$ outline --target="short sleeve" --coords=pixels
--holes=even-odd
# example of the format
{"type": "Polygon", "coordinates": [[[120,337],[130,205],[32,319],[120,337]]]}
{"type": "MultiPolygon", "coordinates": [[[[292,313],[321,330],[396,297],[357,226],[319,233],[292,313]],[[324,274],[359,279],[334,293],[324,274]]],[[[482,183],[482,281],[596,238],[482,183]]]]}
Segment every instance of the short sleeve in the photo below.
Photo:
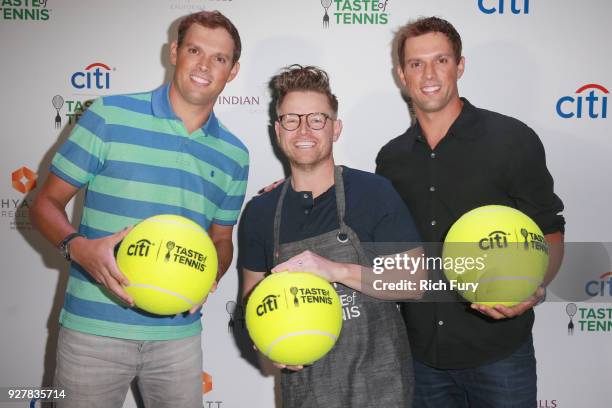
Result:
{"type": "Polygon", "coordinates": [[[247,184],[249,169],[248,163],[242,166],[237,166],[233,173],[227,189],[226,194],[217,211],[212,222],[221,225],[231,226],[237,223],[244,200],[247,184]]]}
{"type": "Polygon", "coordinates": [[[560,213],[564,207],[562,201],[554,192],[554,184],[553,179],[547,167],[544,148],[537,134],[531,129],[526,127],[523,137],[519,138],[520,142],[515,150],[516,155],[512,163],[512,168],[510,176],[510,194],[516,204],[517,208],[532,218],[545,234],[564,231],[565,220],[560,213]]]}
{"type": "Polygon", "coordinates": [[[88,183],[100,170],[104,163],[107,150],[106,123],[104,117],[104,101],[100,98],[91,105],[80,118],[66,141],[58,150],[52,160],[50,171],[67,182],[79,188],[88,183]]]}
{"type": "Polygon", "coordinates": [[[407,243],[403,247],[407,250],[415,247],[419,245],[421,240],[411,213],[399,195],[388,180],[381,178],[380,189],[379,189],[376,202],[380,209],[379,219],[375,227],[373,236],[375,242],[398,243],[407,243]]]}
{"type": "Polygon", "coordinates": [[[241,266],[252,271],[259,272],[266,272],[271,268],[268,264],[268,260],[266,242],[264,234],[264,229],[261,223],[261,217],[257,217],[253,208],[252,202],[249,202],[243,212],[239,229],[239,242],[240,262],[241,266]]]}

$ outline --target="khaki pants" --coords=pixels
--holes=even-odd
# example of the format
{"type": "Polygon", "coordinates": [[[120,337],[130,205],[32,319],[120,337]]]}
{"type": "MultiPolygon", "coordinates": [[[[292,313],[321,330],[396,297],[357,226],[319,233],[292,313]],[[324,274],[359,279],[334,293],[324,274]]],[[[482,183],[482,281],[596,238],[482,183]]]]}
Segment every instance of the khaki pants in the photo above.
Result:
{"type": "Polygon", "coordinates": [[[121,408],[132,380],[137,377],[138,386],[146,408],[202,408],[202,358],[201,339],[199,335],[177,340],[155,341],[128,340],[87,334],[62,327],[60,330],[57,353],[57,366],[55,376],[55,387],[65,390],[66,398],[55,403],[58,408],[121,408]]]}

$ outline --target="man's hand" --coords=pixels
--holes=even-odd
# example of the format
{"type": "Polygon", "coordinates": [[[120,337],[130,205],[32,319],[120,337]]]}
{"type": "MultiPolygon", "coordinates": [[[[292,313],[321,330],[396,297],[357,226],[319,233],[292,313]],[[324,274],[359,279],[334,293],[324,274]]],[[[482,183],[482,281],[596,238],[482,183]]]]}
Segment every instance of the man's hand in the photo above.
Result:
{"type": "MultiPolygon", "coordinates": [[[[303,369],[305,367],[302,365],[287,365],[276,362],[270,360],[275,367],[282,370],[283,369],[287,369],[293,371],[299,371],[303,369]]],[[[253,344],[253,348],[255,351],[259,351],[257,347],[253,344]]]]}
{"type": "Polygon", "coordinates": [[[273,190],[280,185],[286,180],[284,179],[280,179],[269,185],[259,190],[257,193],[259,195],[269,192],[273,190]]]}
{"type": "Polygon", "coordinates": [[[203,305],[207,300],[207,299],[210,294],[215,292],[217,288],[217,281],[214,281],[212,285],[209,291],[209,292],[200,303],[196,305],[189,310],[189,314],[193,314],[197,312],[203,305]]]}
{"type": "Polygon", "coordinates": [[[71,258],[86,270],[94,280],[109,290],[124,302],[132,306],[134,305],[133,299],[125,291],[123,287],[129,285],[129,281],[118,268],[114,254],[114,247],[129,233],[132,228],[130,227],[109,236],[97,239],[88,239],[84,237],[77,237],[70,242],[70,248],[71,258]]]}
{"type": "Polygon", "coordinates": [[[280,363],[274,362],[273,361],[273,365],[277,368],[282,369],[280,370],[285,369],[293,371],[300,371],[305,367],[301,365],[294,366],[296,365],[285,365],[280,363]]]}
{"type": "Polygon", "coordinates": [[[471,304],[471,308],[480,312],[496,320],[498,320],[520,316],[528,310],[532,308],[545,297],[546,290],[540,286],[532,296],[526,300],[514,306],[510,307],[502,305],[495,305],[492,307],[476,304],[475,303],[471,304]]]}
{"type": "Polygon", "coordinates": [[[274,267],[270,272],[274,273],[286,271],[293,272],[308,272],[316,274],[330,282],[335,282],[339,281],[342,270],[341,264],[334,262],[322,257],[311,251],[307,250],[274,267]]]}

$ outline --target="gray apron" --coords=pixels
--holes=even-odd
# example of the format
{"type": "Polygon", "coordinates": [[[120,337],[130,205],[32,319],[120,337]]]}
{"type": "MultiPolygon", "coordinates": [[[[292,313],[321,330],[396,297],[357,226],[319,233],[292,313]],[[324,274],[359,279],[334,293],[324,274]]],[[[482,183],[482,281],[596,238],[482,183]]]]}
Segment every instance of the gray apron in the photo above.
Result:
{"type": "MultiPolygon", "coordinates": [[[[349,287],[336,283],[334,285],[343,305],[343,327],[338,340],[333,349],[320,360],[298,372],[282,371],[281,380],[282,408],[380,408],[403,408],[412,406],[414,383],[411,355],[404,322],[394,302],[381,301],[365,295],[349,287]]],[[[284,184],[276,209],[274,223],[274,266],[308,249],[334,262],[353,263],[371,267],[371,263],[364,250],[356,233],[344,223],[345,207],[345,194],[341,168],[337,166],[335,170],[335,191],[339,222],[339,229],[306,239],[280,245],[279,240],[282,209],[287,190],[291,181],[289,177],[284,184]]]]}

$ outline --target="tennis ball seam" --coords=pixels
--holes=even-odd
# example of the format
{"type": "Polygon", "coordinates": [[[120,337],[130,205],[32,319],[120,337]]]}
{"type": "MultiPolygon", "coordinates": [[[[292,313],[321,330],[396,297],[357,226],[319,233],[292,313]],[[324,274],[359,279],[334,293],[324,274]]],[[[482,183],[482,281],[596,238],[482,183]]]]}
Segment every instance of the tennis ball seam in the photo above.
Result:
{"type": "Polygon", "coordinates": [[[167,289],[157,286],[149,284],[142,284],[138,283],[136,284],[131,284],[127,286],[130,287],[135,287],[153,289],[158,291],[164,293],[174,296],[183,300],[192,306],[195,306],[195,303],[188,298],[181,294],[176,292],[171,291],[167,289]]]}
{"type": "Polygon", "coordinates": [[[323,335],[329,337],[334,343],[337,339],[337,336],[331,333],[325,331],[317,330],[304,330],[285,334],[277,338],[269,345],[264,354],[268,357],[270,357],[270,354],[275,345],[288,338],[301,335],[308,334],[314,334],[323,335]]]}

